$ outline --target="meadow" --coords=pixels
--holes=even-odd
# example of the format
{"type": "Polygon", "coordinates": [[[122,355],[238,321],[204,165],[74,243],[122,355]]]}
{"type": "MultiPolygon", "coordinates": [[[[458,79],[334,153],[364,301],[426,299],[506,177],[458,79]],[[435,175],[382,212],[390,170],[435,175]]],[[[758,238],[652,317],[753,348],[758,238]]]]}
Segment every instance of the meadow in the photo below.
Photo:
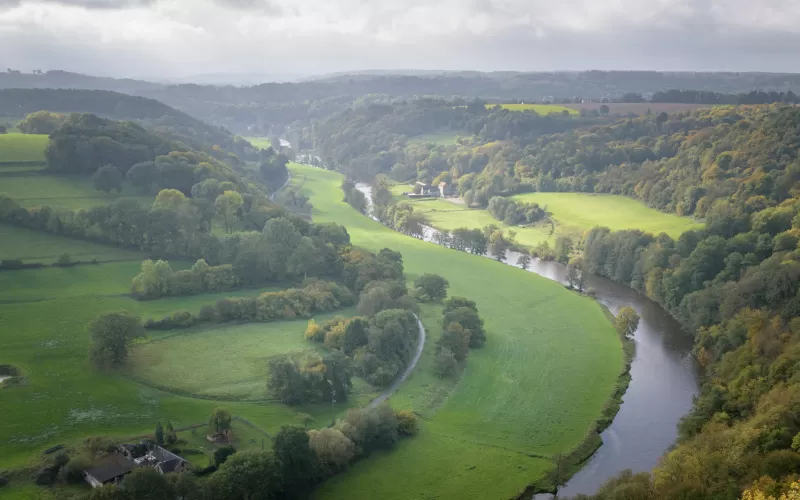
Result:
{"type": "Polygon", "coordinates": [[[593,227],[602,226],[615,230],[630,229],[637,229],[654,234],[665,233],[676,239],[685,231],[702,227],[702,223],[694,219],[658,211],[649,207],[638,201],[628,197],[613,195],[599,195],[583,193],[529,193],[513,196],[514,199],[529,203],[536,203],[546,208],[567,232],[582,232],[593,227]]]}
{"type": "Polygon", "coordinates": [[[49,139],[47,135],[12,133],[0,134],[0,164],[9,163],[41,163],[45,162],[45,158],[44,151],[49,139]]]}
{"type": "Polygon", "coordinates": [[[408,199],[401,194],[410,191],[412,187],[403,183],[391,187],[395,200],[411,204],[415,211],[425,215],[432,226],[448,232],[461,227],[473,229],[494,225],[506,231],[515,231],[515,242],[526,247],[535,247],[546,242],[552,247],[557,237],[564,235],[578,241],[586,230],[599,226],[605,226],[613,230],[638,229],[655,234],[664,232],[675,238],[687,230],[700,228],[704,224],[694,219],[657,211],[634,199],[622,196],[579,193],[530,193],[513,196],[517,200],[529,203],[537,203],[551,212],[554,225],[544,222],[531,226],[510,226],[494,218],[486,209],[467,209],[464,204],[457,201],[438,198],[420,199],[408,199]]]}
{"type": "MultiPolygon", "coordinates": [[[[6,193],[26,209],[44,205],[54,208],[74,210],[90,208],[94,206],[107,205],[121,198],[135,199],[144,205],[152,204],[154,196],[143,196],[125,182],[122,193],[113,192],[107,193],[96,190],[90,178],[78,176],[61,176],[32,173],[23,171],[18,175],[0,177],[0,193],[6,193]]],[[[0,172],[4,171],[0,166],[0,172]]]]}
{"type": "MultiPolygon", "coordinates": [[[[285,405],[212,400],[188,397],[135,382],[127,373],[101,373],[92,367],[87,358],[88,342],[86,326],[90,320],[102,313],[114,310],[127,310],[144,318],[161,316],[176,310],[198,311],[203,304],[209,304],[225,296],[257,295],[274,287],[188,297],[172,297],[155,301],[138,302],[128,296],[131,279],[139,270],[138,260],[65,268],[49,268],[0,272],[0,364],[12,364],[21,370],[25,380],[21,385],[0,389],[0,402],[6,422],[0,429],[0,470],[28,467],[38,463],[41,450],[57,444],[72,444],[87,436],[104,435],[121,439],[152,432],[156,419],[170,419],[176,427],[205,422],[213,407],[224,405],[235,415],[243,416],[270,432],[276,432],[281,425],[297,423],[298,412],[310,413],[325,422],[330,416],[330,403],[292,409],[285,405]]],[[[305,328],[305,321],[270,324],[271,330],[305,328]]],[[[208,367],[197,365],[186,376],[198,376],[208,367]]],[[[340,414],[348,408],[348,404],[337,404],[335,410],[340,414]]],[[[174,270],[191,264],[173,262],[174,270]]]]}
{"type": "Polygon", "coordinates": [[[271,145],[271,140],[263,137],[242,137],[249,142],[254,146],[258,148],[264,149],[268,149],[271,145]]]}
{"type": "Polygon", "coordinates": [[[490,109],[496,106],[500,106],[501,108],[513,111],[533,111],[541,115],[545,115],[553,113],[561,113],[566,112],[571,115],[575,115],[580,114],[578,110],[560,105],[552,104],[538,104],[524,103],[522,104],[486,104],[487,109],[490,109]]]}
{"type": "Polygon", "coordinates": [[[320,488],[318,498],[453,498],[469,489],[469,496],[509,497],[518,494],[552,465],[547,458],[572,449],[584,439],[600,415],[623,365],[620,340],[595,301],[567,291],[561,285],[491,260],[440,247],[391,231],[341,202],[341,174],[305,166],[291,165],[292,175],[307,177],[302,191],[312,198],[315,221],[334,221],[346,226],[354,243],[374,251],[387,246],[402,253],[407,276],[411,280],[425,272],[439,273],[450,281],[450,293],[475,299],[486,322],[487,346],[471,352],[464,372],[458,383],[442,389],[421,364],[390,402],[397,408],[424,406],[422,413],[427,416],[424,433],[387,454],[355,465],[350,471],[320,488]],[[454,480],[454,470],[468,477],[454,480]]]}
{"type": "Polygon", "coordinates": [[[52,264],[62,253],[68,253],[73,261],[89,262],[93,260],[99,261],[130,260],[141,261],[142,254],[129,250],[82,240],[65,238],[47,233],[0,223],[0,260],[11,259],[21,259],[26,263],[33,263],[52,264]]]}
{"type": "MultiPolygon", "coordinates": [[[[224,400],[247,401],[266,401],[271,399],[267,392],[266,384],[269,379],[268,364],[271,358],[284,354],[302,357],[314,354],[324,356],[325,352],[321,345],[305,340],[303,336],[307,323],[303,318],[291,322],[218,325],[207,327],[198,327],[154,336],[149,342],[139,345],[132,354],[130,374],[140,381],[188,395],[224,400]]],[[[319,316],[314,319],[318,322],[327,321],[338,315],[349,317],[355,315],[354,309],[319,316]]]]}

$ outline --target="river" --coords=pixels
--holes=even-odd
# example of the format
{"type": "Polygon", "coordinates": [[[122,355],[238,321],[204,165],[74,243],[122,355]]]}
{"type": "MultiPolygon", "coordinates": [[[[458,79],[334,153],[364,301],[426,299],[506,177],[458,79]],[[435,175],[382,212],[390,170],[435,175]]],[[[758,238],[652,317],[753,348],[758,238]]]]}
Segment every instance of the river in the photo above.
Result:
{"type": "MultiPolygon", "coordinates": [[[[623,306],[631,306],[642,318],[634,335],[635,351],[631,366],[631,381],[619,411],[612,423],[601,435],[603,444],[578,473],[559,489],[559,497],[566,498],[579,494],[592,494],[608,479],[627,468],[636,472],[649,471],[676,440],[678,421],[691,409],[693,397],[698,391],[699,375],[698,368],[691,354],[692,339],[666,311],[645,296],[629,288],[602,277],[587,275],[587,285],[595,290],[597,300],[615,313],[623,306]]],[[[533,258],[529,271],[562,283],[566,283],[566,266],[533,258]]],[[[369,185],[360,183],[355,186],[365,194],[371,211],[372,199],[369,185]]],[[[507,263],[513,266],[519,256],[517,252],[507,252],[507,263]]],[[[437,230],[426,227],[424,239],[430,241],[437,230]]],[[[553,498],[548,493],[534,496],[536,500],[553,498]]]]}

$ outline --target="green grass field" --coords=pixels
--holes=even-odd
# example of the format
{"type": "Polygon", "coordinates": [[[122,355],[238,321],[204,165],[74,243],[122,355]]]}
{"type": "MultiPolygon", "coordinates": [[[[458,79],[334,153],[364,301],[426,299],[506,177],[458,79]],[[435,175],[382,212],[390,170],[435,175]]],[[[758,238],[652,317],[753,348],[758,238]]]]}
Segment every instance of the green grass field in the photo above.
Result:
{"type": "Polygon", "coordinates": [[[569,231],[577,231],[582,232],[593,227],[602,226],[615,230],[628,229],[637,229],[654,234],[665,233],[675,238],[687,230],[700,228],[703,224],[694,219],[661,212],[651,208],[638,201],[628,197],[611,195],[597,195],[582,193],[529,193],[512,197],[518,200],[530,203],[537,203],[552,213],[554,218],[569,231]]]}
{"type": "MultiPolygon", "coordinates": [[[[297,413],[301,411],[319,416],[318,421],[326,421],[330,416],[330,404],[323,404],[297,408],[276,404],[218,401],[180,396],[137,383],[124,373],[102,373],[95,370],[87,360],[88,340],[85,325],[99,314],[113,310],[128,310],[142,317],[159,317],[176,310],[198,311],[200,307],[226,296],[257,295],[277,287],[140,302],[127,297],[132,277],[139,271],[139,260],[68,268],[51,268],[0,272],[0,364],[12,364],[22,371],[25,381],[22,385],[0,389],[0,404],[8,423],[0,428],[0,469],[30,466],[38,462],[41,449],[58,444],[69,444],[91,435],[105,435],[121,438],[151,432],[157,418],[170,419],[176,427],[204,422],[213,407],[224,405],[236,415],[246,417],[269,432],[277,431],[281,425],[297,423],[297,413]]],[[[269,325],[276,332],[287,326],[305,329],[305,322],[269,325]]],[[[189,262],[172,262],[173,269],[186,268],[189,262]]],[[[336,404],[336,413],[344,412],[350,405],[336,404]]],[[[201,373],[209,367],[197,365],[193,373],[201,373]]]]}
{"type": "Polygon", "coordinates": [[[438,198],[410,200],[401,195],[412,188],[406,184],[398,184],[390,187],[396,200],[411,204],[417,212],[424,214],[433,227],[448,231],[463,227],[474,229],[492,225],[515,232],[517,243],[527,247],[534,247],[544,242],[548,242],[552,246],[558,236],[567,236],[575,240],[580,239],[585,231],[598,226],[605,226],[613,230],[638,229],[655,234],[664,232],[675,238],[687,230],[700,228],[704,225],[697,220],[657,211],[632,198],[610,195],[597,195],[582,193],[531,193],[513,196],[517,200],[546,206],[555,221],[555,228],[544,222],[531,227],[509,226],[491,216],[488,211],[480,209],[467,209],[463,204],[438,198]]]}
{"type": "Polygon", "coordinates": [[[271,143],[270,139],[262,137],[254,137],[242,137],[246,140],[251,143],[255,147],[263,149],[267,149],[271,147],[271,143]]]}
{"type": "Polygon", "coordinates": [[[101,262],[112,260],[133,260],[140,261],[143,257],[141,253],[86,241],[68,238],[30,229],[11,226],[0,222],[0,260],[9,259],[21,259],[27,263],[37,263],[51,264],[63,253],[68,253],[74,261],[90,261],[95,259],[101,262]]]}
{"type": "MultiPolygon", "coordinates": [[[[211,397],[225,400],[258,401],[270,399],[266,389],[268,377],[268,363],[271,358],[283,354],[324,354],[324,349],[318,344],[306,341],[303,337],[307,322],[300,320],[276,323],[235,325],[216,325],[212,327],[200,327],[154,336],[152,341],[138,346],[133,353],[131,375],[147,383],[172,389],[179,393],[211,397]]],[[[319,316],[315,319],[319,322],[327,321],[337,315],[354,316],[354,309],[319,316]]]]}
{"type": "Polygon", "coordinates": [[[48,136],[44,135],[13,133],[7,134],[0,134],[0,164],[7,163],[22,163],[45,162],[44,152],[48,141],[48,136]]]}
{"type": "MultiPolygon", "coordinates": [[[[538,114],[545,115],[553,113],[561,113],[565,111],[571,115],[576,115],[580,114],[578,110],[559,105],[551,104],[499,104],[504,109],[515,111],[533,111],[538,114]]],[[[498,104],[488,104],[486,106],[488,110],[498,104]]]]}
{"type": "Polygon", "coordinates": [[[129,185],[125,185],[121,194],[116,192],[106,193],[95,189],[90,177],[72,176],[38,175],[21,175],[10,177],[0,177],[0,193],[6,193],[22,206],[28,208],[46,205],[55,208],[74,210],[90,208],[94,206],[107,205],[121,198],[128,198],[138,200],[144,207],[152,204],[154,196],[142,196],[129,185]]]}
{"type": "Polygon", "coordinates": [[[541,477],[542,471],[551,465],[546,460],[534,459],[529,455],[551,456],[577,446],[593,427],[622,368],[621,342],[596,302],[565,290],[561,285],[504,264],[426,243],[394,232],[356,212],[341,200],[339,173],[294,164],[292,174],[307,177],[303,192],[311,197],[316,221],[334,221],[346,226],[355,244],[374,250],[386,247],[402,252],[407,274],[411,280],[425,272],[440,273],[451,282],[450,294],[467,296],[477,301],[486,323],[488,342],[484,349],[472,351],[462,378],[448,395],[421,366],[391,400],[396,408],[426,406],[430,414],[424,434],[402,444],[400,448],[374,460],[362,461],[346,474],[328,483],[319,491],[318,498],[455,498],[469,485],[469,498],[500,498],[513,496],[541,477]],[[471,480],[461,482],[454,478],[454,471],[463,471],[471,480]]]}

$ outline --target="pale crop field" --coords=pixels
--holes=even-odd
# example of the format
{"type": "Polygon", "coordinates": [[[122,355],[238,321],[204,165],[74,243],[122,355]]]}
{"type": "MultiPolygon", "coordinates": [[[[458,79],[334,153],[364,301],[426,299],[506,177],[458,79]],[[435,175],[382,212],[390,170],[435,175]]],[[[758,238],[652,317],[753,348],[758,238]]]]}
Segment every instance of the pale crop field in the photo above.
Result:
{"type": "Polygon", "coordinates": [[[578,115],[580,111],[563,106],[554,104],[537,104],[527,103],[523,104],[486,104],[487,110],[498,105],[504,109],[515,111],[533,111],[541,115],[547,115],[553,113],[561,113],[566,112],[571,115],[578,115]]]}

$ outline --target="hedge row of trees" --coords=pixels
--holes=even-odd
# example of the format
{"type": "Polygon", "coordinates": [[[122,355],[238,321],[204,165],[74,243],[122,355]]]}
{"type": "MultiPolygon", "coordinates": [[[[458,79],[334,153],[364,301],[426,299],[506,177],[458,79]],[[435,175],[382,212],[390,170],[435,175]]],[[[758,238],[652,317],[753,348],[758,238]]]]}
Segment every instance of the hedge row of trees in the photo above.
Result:
{"type": "Polygon", "coordinates": [[[232,290],[239,286],[239,279],[230,263],[218,266],[209,266],[204,259],[197,260],[191,269],[185,270],[173,271],[168,261],[160,260],[154,261],[149,259],[142,262],[140,273],[133,278],[131,289],[133,296],[139,299],[155,299],[165,296],[220,292],[232,290]]]}
{"type": "Polygon", "coordinates": [[[368,203],[364,194],[356,188],[355,183],[349,180],[344,180],[341,186],[342,190],[344,193],[344,201],[349,204],[358,211],[362,213],[367,213],[368,203]]]}
{"type": "MultiPolygon", "coordinates": [[[[146,208],[131,200],[123,199],[109,205],[78,211],[56,210],[46,206],[32,209],[23,208],[8,196],[0,195],[0,220],[13,224],[73,238],[86,239],[147,252],[154,255],[201,259],[213,266],[230,264],[239,286],[261,284],[269,281],[340,274],[343,270],[338,250],[349,243],[349,236],[344,228],[335,224],[314,224],[269,205],[260,205],[257,200],[250,200],[250,207],[243,206],[244,218],[260,229],[256,231],[245,231],[219,237],[209,233],[211,220],[201,204],[174,190],[164,190],[159,193],[152,207],[146,208]]],[[[172,293],[162,287],[161,294],[172,293]]],[[[185,287],[174,293],[184,293],[185,287]]]]}
{"type": "Polygon", "coordinates": [[[302,288],[294,288],[273,292],[266,292],[254,297],[241,297],[220,299],[213,305],[203,306],[197,315],[184,311],[177,311],[159,320],[149,320],[144,324],[147,329],[164,330],[189,327],[201,323],[244,322],[268,322],[310,317],[314,314],[330,312],[342,307],[354,305],[354,296],[346,287],[329,281],[309,279],[302,288]]]}

